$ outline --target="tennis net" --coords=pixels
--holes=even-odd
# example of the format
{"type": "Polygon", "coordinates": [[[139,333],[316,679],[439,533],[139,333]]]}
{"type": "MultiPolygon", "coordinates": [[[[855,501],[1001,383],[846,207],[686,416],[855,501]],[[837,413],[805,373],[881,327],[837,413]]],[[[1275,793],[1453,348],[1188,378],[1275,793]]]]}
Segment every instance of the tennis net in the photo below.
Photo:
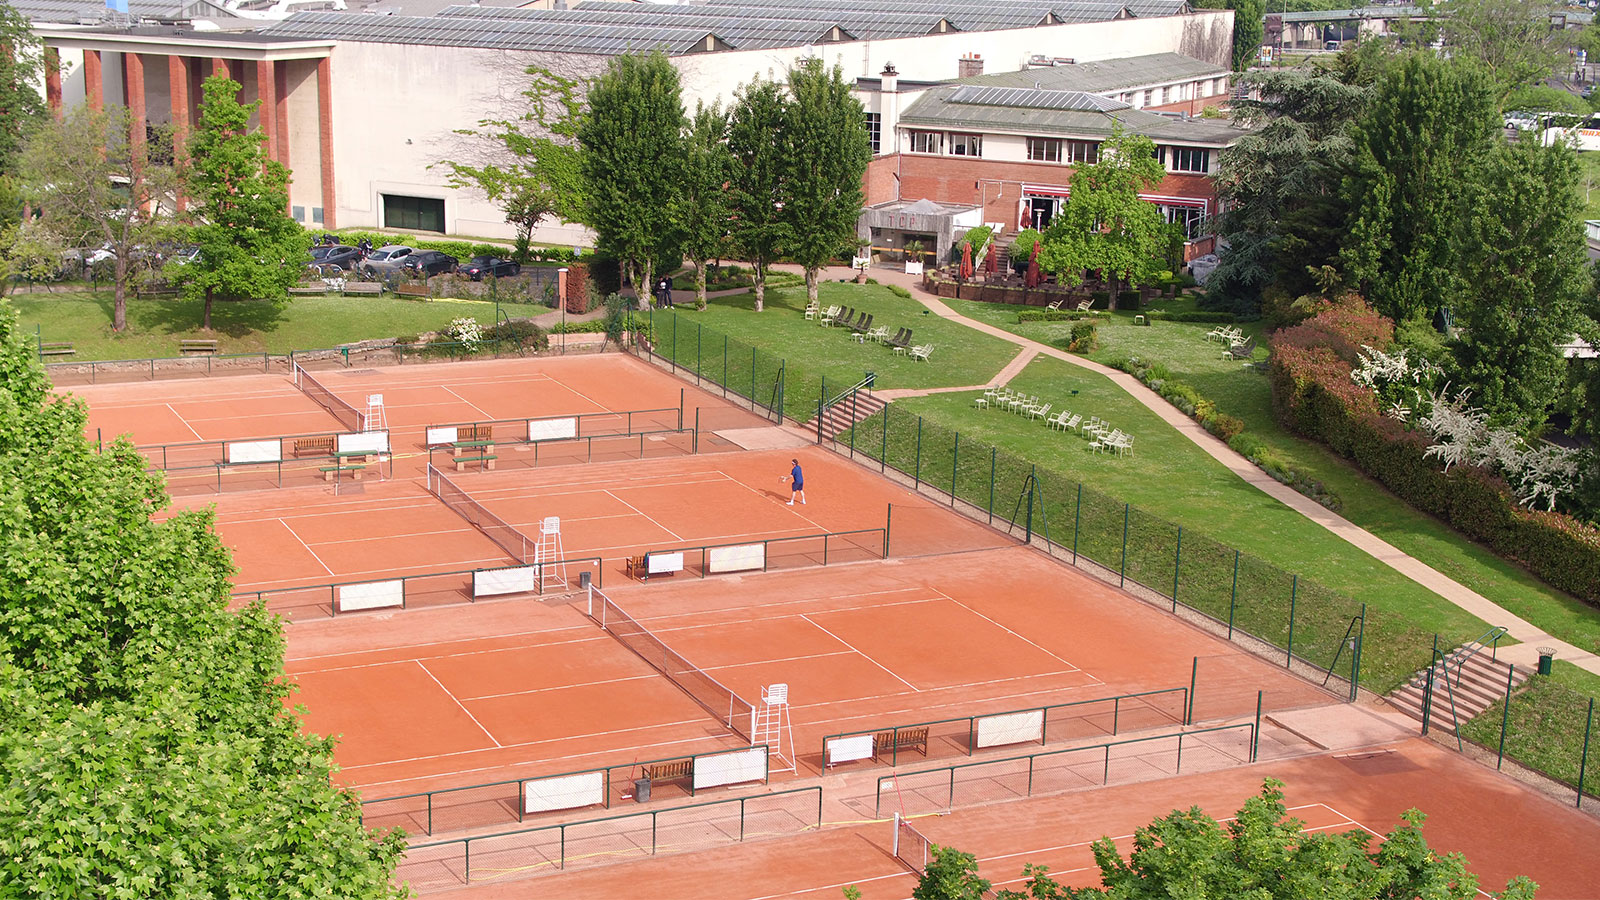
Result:
{"type": "Polygon", "coordinates": [[[932,843],[903,817],[899,813],[895,813],[894,818],[895,833],[893,843],[893,854],[919,875],[925,874],[931,858],[932,843]]]}
{"type": "Polygon", "coordinates": [[[748,740],[752,738],[755,711],[752,704],[668,647],[655,635],[621,609],[601,590],[592,587],[589,614],[602,628],[680,687],[705,709],[727,727],[748,740]]]}
{"type": "Polygon", "coordinates": [[[444,473],[429,463],[426,472],[428,490],[446,506],[461,516],[508,552],[515,559],[525,564],[529,562],[532,556],[529,539],[514,527],[475,500],[463,489],[446,477],[444,473]]]}
{"type": "Polygon", "coordinates": [[[363,414],[322,384],[296,362],[292,366],[295,386],[326,410],[348,429],[355,432],[365,431],[363,414]]]}

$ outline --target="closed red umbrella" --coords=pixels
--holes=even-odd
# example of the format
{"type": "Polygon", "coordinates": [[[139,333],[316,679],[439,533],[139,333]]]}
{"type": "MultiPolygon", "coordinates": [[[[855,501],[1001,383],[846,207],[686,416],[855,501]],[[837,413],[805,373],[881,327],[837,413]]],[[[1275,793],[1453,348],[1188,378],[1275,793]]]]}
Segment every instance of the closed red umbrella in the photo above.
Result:
{"type": "Polygon", "coordinates": [[[1018,225],[1019,229],[1026,229],[1032,227],[1032,213],[1031,206],[1026,199],[1019,201],[1019,218],[1018,225]]]}
{"type": "Polygon", "coordinates": [[[971,278],[973,273],[973,266],[971,248],[970,243],[963,243],[963,250],[959,273],[961,279],[966,280],[971,278]]]}
{"type": "Polygon", "coordinates": [[[1040,282],[1039,254],[1041,242],[1036,242],[1033,246],[1030,256],[1025,279],[1025,286],[1030,288],[1037,287],[1040,282]]]}

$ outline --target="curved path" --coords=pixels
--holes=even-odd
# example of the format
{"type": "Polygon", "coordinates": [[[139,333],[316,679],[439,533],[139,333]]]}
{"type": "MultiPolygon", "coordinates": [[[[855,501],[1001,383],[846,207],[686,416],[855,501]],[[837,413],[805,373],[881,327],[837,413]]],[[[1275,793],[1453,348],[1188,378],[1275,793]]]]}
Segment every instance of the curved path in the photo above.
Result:
{"type": "MultiPolygon", "coordinates": [[[[1600,656],[1564,642],[1287,486],[1274,479],[1129,374],[964,316],[921,288],[919,278],[890,270],[874,269],[871,276],[880,282],[905,287],[935,315],[1020,346],[1023,352],[987,387],[1003,385],[1036,355],[1046,355],[1105,376],[1243,480],[1415,582],[1488,623],[1506,627],[1510,636],[1522,643],[1498,651],[1509,661],[1529,667],[1536,665],[1539,646],[1555,648],[1558,657],[1600,675],[1600,656]]],[[[826,271],[826,278],[851,277],[852,270],[835,267],[826,271]]],[[[884,391],[880,394],[890,397],[925,393],[884,391]]]]}

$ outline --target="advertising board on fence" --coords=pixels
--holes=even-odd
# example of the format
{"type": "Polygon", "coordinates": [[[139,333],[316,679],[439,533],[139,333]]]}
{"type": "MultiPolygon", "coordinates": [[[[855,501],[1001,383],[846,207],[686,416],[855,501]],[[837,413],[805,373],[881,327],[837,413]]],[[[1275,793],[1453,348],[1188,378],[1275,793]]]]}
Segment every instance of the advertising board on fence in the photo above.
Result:
{"type": "Polygon", "coordinates": [[[430,447],[435,447],[451,445],[458,441],[459,429],[455,426],[445,426],[441,427],[430,427],[426,429],[425,443],[430,447]]]}
{"type": "Polygon", "coordinates": [[[523,781],[523,813],[533,813],[577,808],[586,806],[604,804],[606,800],[605,772],[596,771],[587,773],[523,781]]]}
{"type": "Polygon", "coordinates": [[[398,579],[375,582],[343,585],[337,588],[337,607],[339,612],[404,606],[404,594],[403,581],[398,579]]]}
{"type": "Polygon", "coordinates": [[[1027,742],[1043,742],[1044,713],[1043,709],[977,718],[976,724],[976,747],[981,748],[1027,742]]]}
{"type": "Polygon", "coordinates": [[[527,421],[528,435],[528,441],[533,442],[551,440],[572,439],[578,437],[578,421],[576,417],[563,417],[550,419],[533,419],[527,421]]]}
{"type": "Polygon", "coordinates": [[[827,765],[831,766],[839,763],[871,758],[873,754],[873,735],[866,734],[828,739],[826,744],[827,758],[827,765]]]}
{"type": "Polygon", "coordinates": [[[765,569],[765,543],[750,544],[710,548],[707,552],[707,571],[713,573],[723,573],[765,569]]]}
{"type": "Polygon", "coordinates": [[[253,463],[282,461],[281,442],[277,439],[266,440],[229,442],[225,444],[225,461],[229,463],[253,463]]]}
{"type": "Polygon", "coordinates": [[[699,756],[694,759],[693,780],[694,789],[766,780],[768,768],[768,747],[761,746],[723,754],[699,756]]]}
{"type": "Polygon", "coordinates": [[[532,566],[477,570],[473,572],[473,598],[508,594],[537,592],[537,568],[532,566]]]}
{"type": "Polygon", "coordinates": [[[341,453],[364,452],[374,454],[389,453],[389,433],[384,431],[341,434],[337,436],[337,451],[341,453]]]}

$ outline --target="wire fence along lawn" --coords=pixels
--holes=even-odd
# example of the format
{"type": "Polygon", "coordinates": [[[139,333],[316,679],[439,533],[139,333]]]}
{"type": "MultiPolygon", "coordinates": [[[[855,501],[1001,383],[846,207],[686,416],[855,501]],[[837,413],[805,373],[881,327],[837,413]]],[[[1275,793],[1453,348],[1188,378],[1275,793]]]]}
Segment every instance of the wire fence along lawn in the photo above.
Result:
{"type": "Polygon", "coordinates": [[[692,320],[687,320],[672,311],[659,311],[651,309],[649,319],[652,337],[639,343],[635,349],[647,360],[686,377],[693,376],[697,385],[718,387],[724,398],[739,398],[752,410],[775,421],[781,421],[786,393],[787,368],[784,359],[692,320]]]}
{"type": "MultiPolygon", "coordinates": [[[[1496,767],[1500,769],[1507,758],[1572,790],[1575,804],[1580,808],[1587,798],[1592,804],[1600,795],[1600,749],[1594,746],[1600,739],[1596,732],[1595,699],[1548,676],[1533,676],[1520,688],[1514,689],[1508,666],[1505,695],[1481,714],[1459,726],[1458,736],[1479,745],[1495,756],[1496,767]]],[[[1449,730],[1449,711],[1443,699],[1444,689],[1434,689],[1432,722],[1449,730]]]]}
{"type": "Polygon", "coordinates": [[[1382,694],[1430,663],[1423,646],[1432,634],[1393,614],[1371,609],[1322,585],[1120,501],[1072,479],[891,405],[823,443],[833,450],[898,476],[920,492],[939,497],[954,509],[1037,544],[1102,580],[1175,611],[1181,607],[1210,621],[1214,630],[1288,666],[1303,664],[1323,673],[1329,684],[1351,693],[1354,681],[1382,694]]]}

